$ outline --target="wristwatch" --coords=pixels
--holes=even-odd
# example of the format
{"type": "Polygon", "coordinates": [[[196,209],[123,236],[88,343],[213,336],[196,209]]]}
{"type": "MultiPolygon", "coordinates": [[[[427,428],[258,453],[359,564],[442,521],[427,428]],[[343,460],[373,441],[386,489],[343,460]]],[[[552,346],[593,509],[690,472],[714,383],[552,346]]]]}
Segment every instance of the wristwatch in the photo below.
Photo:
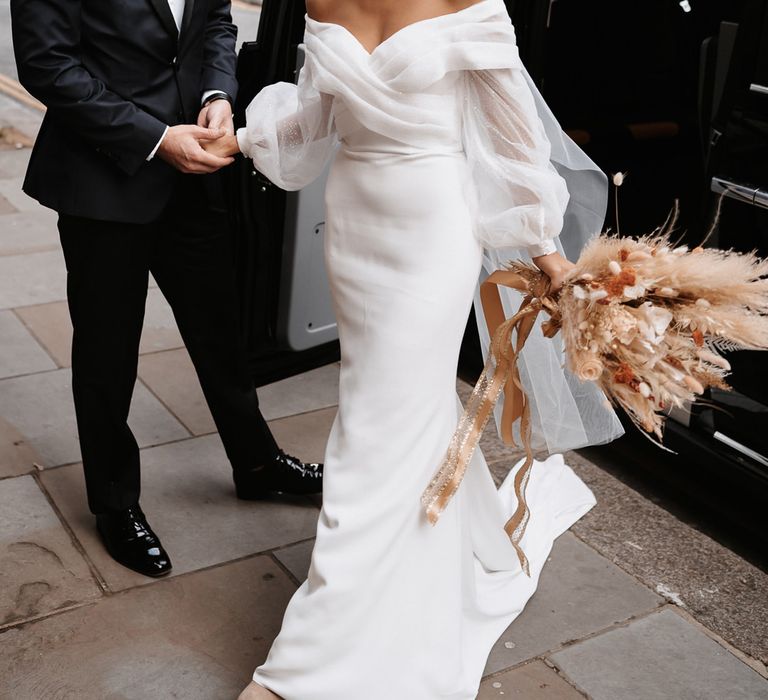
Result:
{"type": "Polygon", "coordinates": [[[221,91],[215,91],[208,95],[204,101],[202,106],[204,107],[207,106],[213,102],[219,100],[225,100],[232,104],[232,100],[230,96],[225,92],[221,91]]]}

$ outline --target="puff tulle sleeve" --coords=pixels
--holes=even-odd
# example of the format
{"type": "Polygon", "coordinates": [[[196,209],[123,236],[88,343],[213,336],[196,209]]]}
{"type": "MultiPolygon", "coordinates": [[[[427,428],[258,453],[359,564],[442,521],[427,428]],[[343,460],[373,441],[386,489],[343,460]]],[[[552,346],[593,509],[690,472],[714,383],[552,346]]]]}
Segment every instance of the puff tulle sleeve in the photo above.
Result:
{"type": "Polygon", "coordinates": [[[310,60],[300,71],[298,85],[283,82],[267,86],[255,97],[246,110],[246,127],[239,129],[237,135],[240,150],[253,161],[256,168],[278,187],[291,191],[299,190],[308,185],[321,174],[336,146],[337,140],[332,111],[333,97],[318,91],[313,85],[312,64],[310,60]]]}
{"type": "Polygon", "coordinates": [[[476,234],[486,248],[495,249],[507,247],[525,248],[532,257],[556,251],[554,240],[563,230],[564,214],[569,204],[569,192],[566,183],[552,163],[552,148],[521,63],[520,67],[467,71],[465,83],[464,145],[471,168],[477,199],[476,234]]]}

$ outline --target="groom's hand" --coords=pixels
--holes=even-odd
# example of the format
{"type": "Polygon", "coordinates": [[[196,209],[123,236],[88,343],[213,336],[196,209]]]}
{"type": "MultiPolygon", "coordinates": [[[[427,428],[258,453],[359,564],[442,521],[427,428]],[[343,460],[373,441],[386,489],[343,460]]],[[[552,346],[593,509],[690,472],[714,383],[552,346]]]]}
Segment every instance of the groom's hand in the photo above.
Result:
{"type": "Polygon", "coordinates": [[[222,129],[205,128],[192,125],[177,125],[169,128],[158,149],[158,156],[183,173],[194,174],[205,174],[212,173],[232,163],[234,158],[228,157],[222,157],[206,152],[200,142],[214,141],[227,133],[222,129]]]}
{"type": "Polygon", "coordinates": [[[197,122],[198,126],[211,129],[222,129],[225,135],[233,135],[235,132],[234,128],[232,108],[228,100],[221,99],[210,102],[202,108],[199,114],[197,122]]]}

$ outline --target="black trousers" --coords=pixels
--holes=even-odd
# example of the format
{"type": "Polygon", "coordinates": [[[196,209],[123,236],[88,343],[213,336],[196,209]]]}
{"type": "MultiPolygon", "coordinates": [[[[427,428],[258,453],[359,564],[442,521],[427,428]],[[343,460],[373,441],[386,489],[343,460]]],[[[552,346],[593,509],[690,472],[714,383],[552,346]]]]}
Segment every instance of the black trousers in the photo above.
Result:
{"type": "Polygon", "coordinates": [[[244,345],[240,334],[231,243],[226,217],[210,209],[203,177],[180,176],[172,199],[157,222],[145,225],[106,222],[61,215],[58,224],[68,275],[68,302],[74,330],[72,354],[72,384],[89,505],[93,514],[123,509],[137,504],[140,492],[140,451],[126,420],[137,375],[138,355],[150,271],[171,306],[233,469],[248,469],[275,457],[278,447],[260,411],[256,392],[248,371],[244,345]]]}

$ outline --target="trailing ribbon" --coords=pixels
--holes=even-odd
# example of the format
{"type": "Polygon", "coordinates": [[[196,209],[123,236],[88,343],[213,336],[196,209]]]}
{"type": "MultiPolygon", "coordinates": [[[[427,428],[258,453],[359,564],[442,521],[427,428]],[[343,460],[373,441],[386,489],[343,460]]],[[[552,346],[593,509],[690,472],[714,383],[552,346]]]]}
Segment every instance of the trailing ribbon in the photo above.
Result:
{"type": "MultiPolygon", "coordinates": [[[[530,515],[525,498],[525,492],[533,462],[531,442],[530,406],[521,381],[517,360],[542,308],[554,312],[556,307],[547,295],[549,291],[549,278],[528,268],[519,267],[525,274],[511,270],[499,270],[491,274],[481,286],[480,292],[484,315],[491,337],[490,351],[483,371],[473,390],[464,412],[455,431],[442,464],[422,496],[422,500],[429,522],[434,525],[458,489],[482,433],[502,392],[505,397],[501,421],[501,438],[507,444],[516,446],[513,434],[513,425],[520,419],[520,438],[527,457],[514,477],[514,489],[517,500],[516,510],[505,526],[525,573],[530,576],[529,563],[519,543],[524,534],[530,515]],[[525,295],[519,311],[509,319],[505,319],[498,286],[506,286],[517,290],[525,295]],[[516,332],[514,345],[511,337],[516,332]]],[[[557,330],[553,327],[547,330],[548,336],[557,330]]]]}

